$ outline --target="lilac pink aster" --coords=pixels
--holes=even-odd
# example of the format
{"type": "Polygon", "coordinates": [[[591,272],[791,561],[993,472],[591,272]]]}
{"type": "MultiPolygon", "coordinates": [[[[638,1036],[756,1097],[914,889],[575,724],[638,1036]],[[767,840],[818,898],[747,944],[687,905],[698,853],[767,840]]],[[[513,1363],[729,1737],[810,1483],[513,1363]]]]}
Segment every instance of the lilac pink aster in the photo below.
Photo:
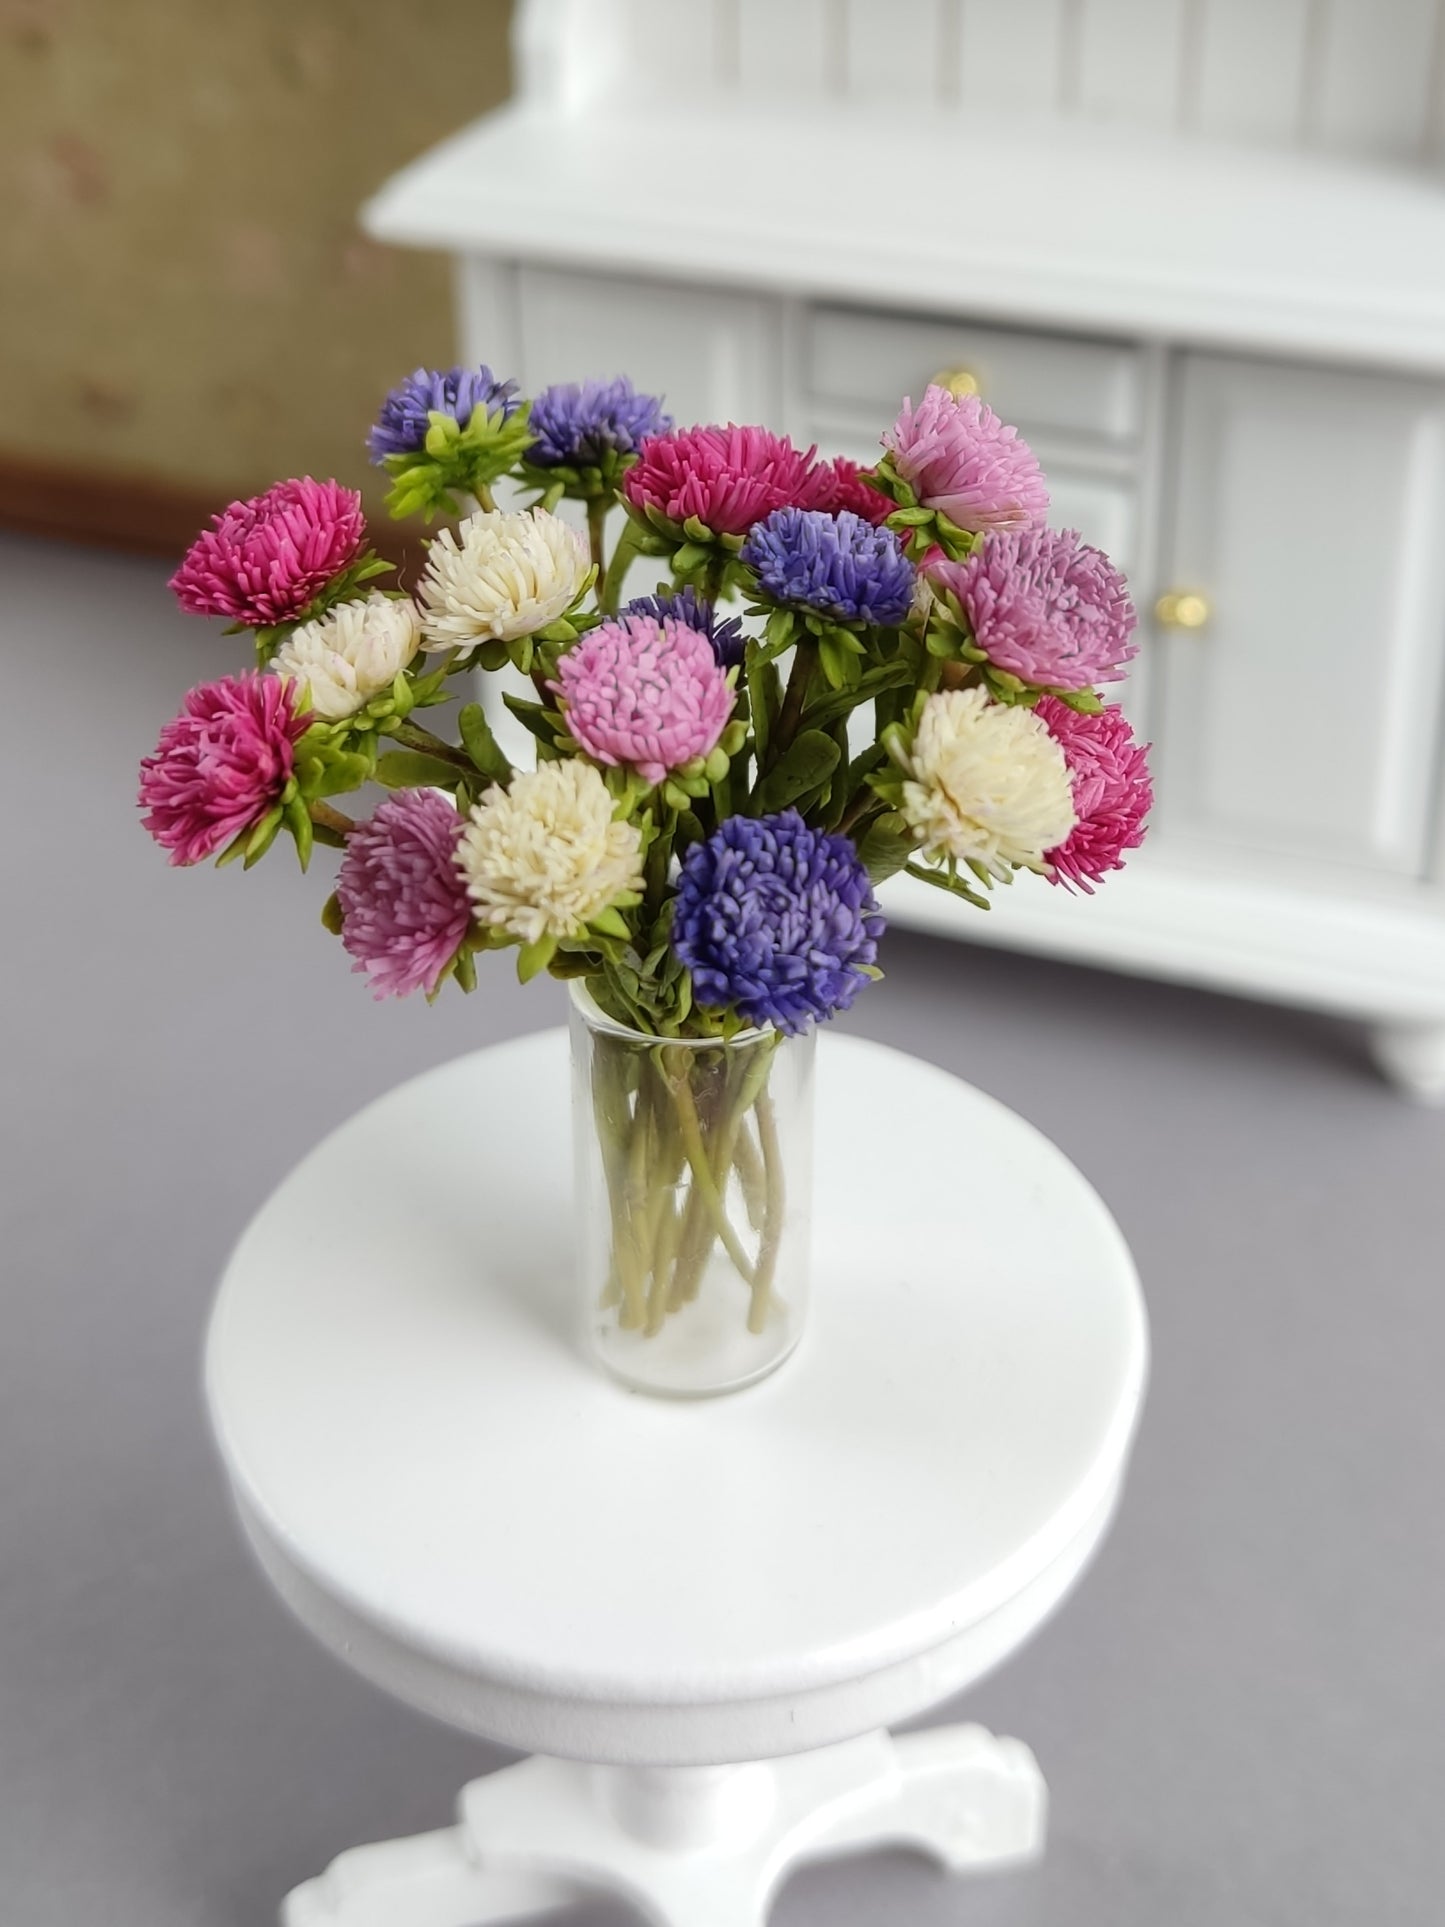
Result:
{"type": "Polygon", "coordinates": [[[626,473],[621,486],[625,500],[638,510],[652,509],[677,525],[694,516],[714,534],[741,535],[779,506],[819,507],[827,500],[835,485],[831,470],[815,462],[816,450],[799,451],[788,439],[759,426],[700,426],[650,438],[643,444],[638,462],[626,473]]]}
{"type": "Polygon", "coordinates": [[[990,533],[963,563],[935,557],[924,566],[928,581],[955,594],[977,643],[992,664],[1028,683],[1071,692],[1121,678],[1124,664],[1135,654],[1135,614],[1124,578],[1103,552],[1083,542],[1076,532],[1042,529],[1016,533],[990,533]]]}
{"type": "Polygon", "coordinates": [[[197,687],[188,694],[181,713],[163,727],[156,750],[142,761],[138,801],[146,813],[142,823],[159,845],[169,851],[172,865],[190,865],[207,859],[259,822],[278,802],[292,776],[295,744],[311,724],[311,714],[296,709],[297,685],[286,678],[252,671],[197,687]]]}
{"type": "Polygon", "coordinates": [[[915,592],[915,569],[903,552],[898,536],[846,509],[837,513],[783,506],[752,528],[740,551],[740,559],[751,568],[764,594],[775,603],[841,620],[895,627],[908,616],[915,592]]]}
{"type": "Polygon", "coordinates": [[[526,455],[527,463],[538,467],[603,465],[610,455],[634,455],[648,437],[669,431],[674,424],[657,397],[639,393],[627,377],[613,380],[558,384],[541,391],[533,401],[529,423],[535,438],[526,455]]]}
{"type": "Polygon", "coordinates": [[[742,665],[745,653],[745,640],[740,620],[736,618],[720,618],[713,604],[689,586],[674,592],[634,598],[623,607],[622,614],[651,616],[660,621],[670,617],[707,635],[719,663],[725,670],[742,665]]]}
{"type": "Polygon", "coordinates": [[[917,409],[906,399],[893,427],[883,436],[898,475],[912,488],[921,505],[942,513],[958,526],[969,531],[1026,529],[1042,526],[1048,513],[1048,492],[1037,458],[1012,426],[1005,425],[976,394],[957,397],[939,385],[930,385],[917,409]]]}
{"type": "Polygon", "coordinates": [[[476,408],[508,418],[520,404],[515,380],[498,380],[485,364],[472,368],[455,367],[445,372],[418,368],[388,393],[368,437],[368,448],[374,464],[381,465],[388,456],[412,454],[424,449],[432,411],[452,417],[464,429],[476,408]]]}
{"type": "Polygon", "coordinates": [[[1121,709],[1113,704],[1094,714],[1077,713],[1055,697],[1043,697],[1035,711],[1061,747],[1070,773],[1076,824],[1066,841],[1046,853],[1053,881],[1091,893],[1094,881],[1123,865],[1124,852],[1140,846],[1153,797],[1146,747],[1137,742],[1121,709]]]}
{"type": "Polygon", "coordinates": [[[387,796],[371,818],[350,832],[336,883],[342,915],[342,940],[358,972],[366,973],[376,999],[434,990],[472,925],[465,880],[456,861],[464,825],[451,801],[433,789],[409,789],[387,796]]]}
{"type": "Polygon", "coordinates": [[[615,618],[590,631],[558,659],[558,680],[548,685],[562,700],[568,731],[583,750],[599,764],[631,767],[650,785],[695,759],[707,756],[719,740],[734,705],[734,693],[706,634],[672,617],[631,615],[615,618]]]}
{"type": "Polygon", "coordinates": [[[256,497],[232,503],[196,538],[169,585],[186,612],[225,617],[251,627],[267,626],[293,619],[357,557],[367,536],[360,495],[332,480],[320,482],[308,477],[283,481],[256,497]]]}
{"type": "Polygon", "coordinates": [[[729,817],[708,839],[689,848],[679,877],[672,933],[673,950],[691,973],[696,998],[703,1006],[734,1006],[746,1021],[794,1034],[850,1006],[875,960],[884,922],[866,872],[850,839],[809,827],[795,809],[762,818],[729,817]]]}

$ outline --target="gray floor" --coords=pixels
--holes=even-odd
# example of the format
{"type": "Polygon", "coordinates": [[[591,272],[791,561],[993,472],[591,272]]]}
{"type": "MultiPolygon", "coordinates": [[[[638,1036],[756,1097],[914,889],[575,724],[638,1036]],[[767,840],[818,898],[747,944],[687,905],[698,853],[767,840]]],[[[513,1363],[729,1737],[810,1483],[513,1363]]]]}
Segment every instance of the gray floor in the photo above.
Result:
{"type": "MultiPolygon", "coordinates": [[[[456,1785],[504,1757],[394,1706],[324,1656],[274,1602],[235,1538],[198,1406],[197,1357],[212,1282],[247,1214],[299,1153],[362,1101],[421,1067],[556,1016],[553,986],[521,992],[499,968],[473,1000],[374,1008],[315,919],[322,892],[282,857],[254,875],[170,872],[133,820],[134,764],[187,685],[230,667],[235,649],[173,613],[156,566],[7,541],[0,545],[0,630],[10,722],[5,741],[3,1287],[0,1296],[0,1917],[8,1927],[254,1927],[285,1889],[348,1844],[445,1822],[456,1785]]],[[[1033,1743],[1053,1787],[1052,1849],[1040,1871],[963,1887],[900,1855],[805,1873],[779,1897],[776,1926],[1331,1927],[1438,1922],[1445,1914],[1445,1553],[1442,1549],[1445,1117],[1408,1108],[1375,1081],[1348,1026],[900,936],[852,1022],[968,1075],[1054,1135],[1109,1197],[1136,1250],[1151,1304],[1157,1362],[1132,1482],[1112,1540],[1074,1598],[1026,1652],[967,1701],[968,1712],[1033,1743]]]]}

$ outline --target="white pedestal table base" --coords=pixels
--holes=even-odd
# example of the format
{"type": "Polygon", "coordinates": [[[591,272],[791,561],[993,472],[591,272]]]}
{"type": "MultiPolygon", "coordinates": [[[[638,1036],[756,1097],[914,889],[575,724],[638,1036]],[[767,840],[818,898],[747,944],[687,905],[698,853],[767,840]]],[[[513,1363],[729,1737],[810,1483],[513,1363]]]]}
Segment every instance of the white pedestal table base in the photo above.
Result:
{"type": "Polygon", "coordinates": [[[1017,1740],[996,1738],[972,1724],[893,1736],[880,1732],[786,1759],[718,1769],[601,1767],[537,1757],[476,1781],[460,1795],[458,1824],[436,1832],[346,1852],[320,1877],[296,1889],[282,1906],[282,1927],[467,1927],[532,1918],[600,1893],[620,1899],[654,1927],[763,1927],[773,1893],[804,1861],[890,1845],[913,1846],[958,1873],[1024,1863],[1042,1852],[1046,1812],[1045,1784],[1030,1751],[1017,1740]]]}

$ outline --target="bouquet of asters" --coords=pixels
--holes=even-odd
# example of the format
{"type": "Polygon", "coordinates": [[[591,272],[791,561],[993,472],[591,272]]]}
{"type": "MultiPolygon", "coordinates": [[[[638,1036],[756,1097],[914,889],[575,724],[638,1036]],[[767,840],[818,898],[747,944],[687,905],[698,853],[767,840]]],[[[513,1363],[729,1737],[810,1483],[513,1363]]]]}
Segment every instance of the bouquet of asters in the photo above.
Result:
{"type": "Polygon", "coordinates": [[[722,1317],[757,1339],[790,1317],[778,1277],[789,1223],[803,1236],[805,1177],[791,1172],[778,1112],[781,1049],[847,1007],[878,972],[879,884],[899,871],[979,906],[1020,871],[1086,891],[1139,842],[1151,797],[1145,757],[1121,711],[1099,695],[1132,656],[1134,616],[1123,579],[1102,552],[1047,524],[1047,487],[1031,449],[979,399],[932,387],[883,434],[876,466],[824,460],[759,426],[679,428],[627,379],[553,386],[529,401],[482,367],[412,374],[386,398],[369,439],[397,516],[445,516],[412,593],[384,586],[357,494],[333,481],[289,480],[216,516],[173,576],[180,605],[252,633],[257,666],[193,690],[141,769],[145,826],[176,863],[258,861],[283,834],[306,865],[316,841],[343,852],[324,918],[380,997],[474,987],[479,956],[511,948],[519,975],[576,978],[589,1046],[586,1133],[605,1220],[595,1302],[607,1327],[645,1343],[698,1303],[711,1269],[727,1273],[722,1317]],[[478,679],[505,670],[501,699],[533,745],[519,767],[498,742],[478,679]],[[341,810],[336,798],[375,783],[388,792],[363,818],[341,810]],[[421,719],[462,697],[446,733],[421,719]]]}

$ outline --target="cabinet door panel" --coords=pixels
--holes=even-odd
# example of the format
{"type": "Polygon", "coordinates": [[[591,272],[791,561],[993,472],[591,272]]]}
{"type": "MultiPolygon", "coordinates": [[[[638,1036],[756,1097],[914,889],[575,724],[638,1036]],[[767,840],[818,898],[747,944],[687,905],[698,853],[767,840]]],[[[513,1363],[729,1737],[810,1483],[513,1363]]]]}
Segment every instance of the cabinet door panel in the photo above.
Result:
{"type": "Polygon", "coordinates": [[[1180,375],[1173,524],[1166,541],[1165,585],[1202,592],[1213,612],[1202,630],[1162,632],[1163,727],[1158,824],[1161,835],[1198,842],[1235,857],[1259,850],[1406,876],[1420,875],[1425,860],[1439,720],[1442,648],[1442,537],[1445,533],[1445,397],[1431,385],[1378,375],[1291,368],[1202,355],[1185,357],[1180,375]]]}
{"type": "Polygon", "coordinates": [[[640,389],[662,394],[678,423],[769,420],[778,414],[779,326],[775,303],[749,295],[524,266],[519,275],[521,377],[527,393],[556,381],[629,374],[640,389]]]}

